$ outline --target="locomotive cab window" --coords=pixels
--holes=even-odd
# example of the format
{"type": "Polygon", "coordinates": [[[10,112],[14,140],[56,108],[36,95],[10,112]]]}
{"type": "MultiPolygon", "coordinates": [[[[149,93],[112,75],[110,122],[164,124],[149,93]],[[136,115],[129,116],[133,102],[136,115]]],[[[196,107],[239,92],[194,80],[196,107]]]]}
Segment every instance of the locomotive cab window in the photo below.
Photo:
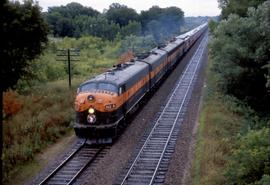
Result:
{"type": "Polygon", "coordinates": [[[118,89],[117,86],[114,85],[109,83],[99,83],[98,86],[99,91],[100,90],[104,90],[112,92],[118,93],[118,89]]]}
{"type": "Polygon", "coordinates": [[[96,83],[87,83],[83,85],[79,88],[79,92],[85,92],[96,89],[96,83]]]}
{"type": "Polygon", "coordinates": [[[121,86],[119,89],[119,94],[120,96],[123,92],[123,90],[121,86]]]}

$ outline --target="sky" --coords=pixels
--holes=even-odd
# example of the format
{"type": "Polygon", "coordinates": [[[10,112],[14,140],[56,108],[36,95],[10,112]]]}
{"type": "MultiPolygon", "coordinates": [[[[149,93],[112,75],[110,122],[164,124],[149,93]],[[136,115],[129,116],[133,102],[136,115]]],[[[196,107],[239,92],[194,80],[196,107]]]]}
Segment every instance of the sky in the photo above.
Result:
{"type": "Polygon", "coordinates": [[[71,2],[76,2],[81,4],[84,6],[91,7],[101,12],[103,12],[104,9],[108,9],[111,4],[116,2],[117,3],[126,5],[131,8],[135,9],[138,13],[142,10],[147,10],[154,5],[157,5],[162,8],[173,6],[179,7],[180,8],[185,12],[185,16],[215,16],[220,14],[220,10],[218,6],[217,0],[75,0],[71,1],[67,0],[37,0],[42,8],[42,11],[47,11],[47,8],[53,6],[58,6],[65,5],[71,2]]]}

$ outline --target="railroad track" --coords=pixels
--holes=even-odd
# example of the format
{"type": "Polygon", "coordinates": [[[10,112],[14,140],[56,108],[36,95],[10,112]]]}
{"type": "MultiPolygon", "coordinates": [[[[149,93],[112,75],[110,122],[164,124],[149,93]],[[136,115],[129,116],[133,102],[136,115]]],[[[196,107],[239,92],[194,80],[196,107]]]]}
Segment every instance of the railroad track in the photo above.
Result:
{"type": "Polygon", "coordinates": [[[177,83],[166,104],[162,109],[157,119],[156,120],[152,129],[134,158],[133,162],[131,162],[129,166],[121,176],[121,180],[119,184],[123,185],[136,184],[163,184],[171,155],[174,151],[174,148],[180,128],[180,126],[184,119],[185,113],[187,110],[188,103],[192,93],[193,87],[195,83],[200,63],[207,41],[207,33],[205,35],[194,55],[177,83]]]}
{"type": "Polygon", "coordinates": [[[40,181],[39,185],[68,185],[74,183],[77,178],[79,177],[82,172],[94,162],[105,147],[104,146],[100,146],[94,147],[90,145],[87,144],[87,140],[85,140],[85,141],[81,143],[79,147],[73,152],[58,166],[41,182],[40,181]]]}

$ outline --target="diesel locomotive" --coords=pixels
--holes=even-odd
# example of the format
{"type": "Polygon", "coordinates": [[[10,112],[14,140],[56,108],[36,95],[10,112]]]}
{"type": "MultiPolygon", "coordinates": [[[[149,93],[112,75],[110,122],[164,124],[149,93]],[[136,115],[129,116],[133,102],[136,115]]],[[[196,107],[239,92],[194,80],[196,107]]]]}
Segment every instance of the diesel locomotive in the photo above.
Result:
{"type": "Polygon", "coordinates": [[[177,63],[181,57],[185,54],[196,41],[207,29],[207,24],[205,23],[186,33],[178,36],[163,47],[157,47],[150,51],[148,56],[144,58],[136,58],[132,61],[120,64],[109,70],[81,84],[78,89],[75,104],[76,117],[74,127],[75,132],[78,137],[92,139],[99,143],[110,143],[116,135],[117,128],[123,119],[138,106],[138,104],[161,80],[177,63]]]}

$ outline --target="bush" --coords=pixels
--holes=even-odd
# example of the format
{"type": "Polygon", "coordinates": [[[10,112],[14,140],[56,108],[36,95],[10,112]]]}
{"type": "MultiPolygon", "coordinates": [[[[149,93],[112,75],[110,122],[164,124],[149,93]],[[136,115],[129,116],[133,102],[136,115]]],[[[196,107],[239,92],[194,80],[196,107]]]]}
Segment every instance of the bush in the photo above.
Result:
{"type": "Polygon", "coordinates": [[[227,174],[230,184],[262,184],[265,182],[269,182],[270,168],[270,128],[264,128],[257,131],[251,131],[246,135],[239,138],[238,144],[238,148],[233,150],[233,154],[226,174],[227,174]]]}
{"type": "Polygon", "coordinates": [[[46,89],[41,86],[35,86],[35,90],[31,91],[32,95],[20,95],[10,90],[4,97],[4,102],[11,102],[9,105],[16,108],[18,106],[9,100],[12,94],[12,100],[20,103],[20,110],[12,108],[6,110],[12,110],[12,116],[7,116],[3,123],[3,169],[5,169],[4,177],[4,181],[6,181],[10,175],[18,169],[13,166],[19,166],[24,164],[28,161],[32,160],[35,154],[45,148],[49,144],[54,142],[63,135],[71,130],[71,124],[74,119],[73,103],[74,93],[66,89],[66,84],[57,83],[55,86],[52,84],[47,84],[46,89]]]}

